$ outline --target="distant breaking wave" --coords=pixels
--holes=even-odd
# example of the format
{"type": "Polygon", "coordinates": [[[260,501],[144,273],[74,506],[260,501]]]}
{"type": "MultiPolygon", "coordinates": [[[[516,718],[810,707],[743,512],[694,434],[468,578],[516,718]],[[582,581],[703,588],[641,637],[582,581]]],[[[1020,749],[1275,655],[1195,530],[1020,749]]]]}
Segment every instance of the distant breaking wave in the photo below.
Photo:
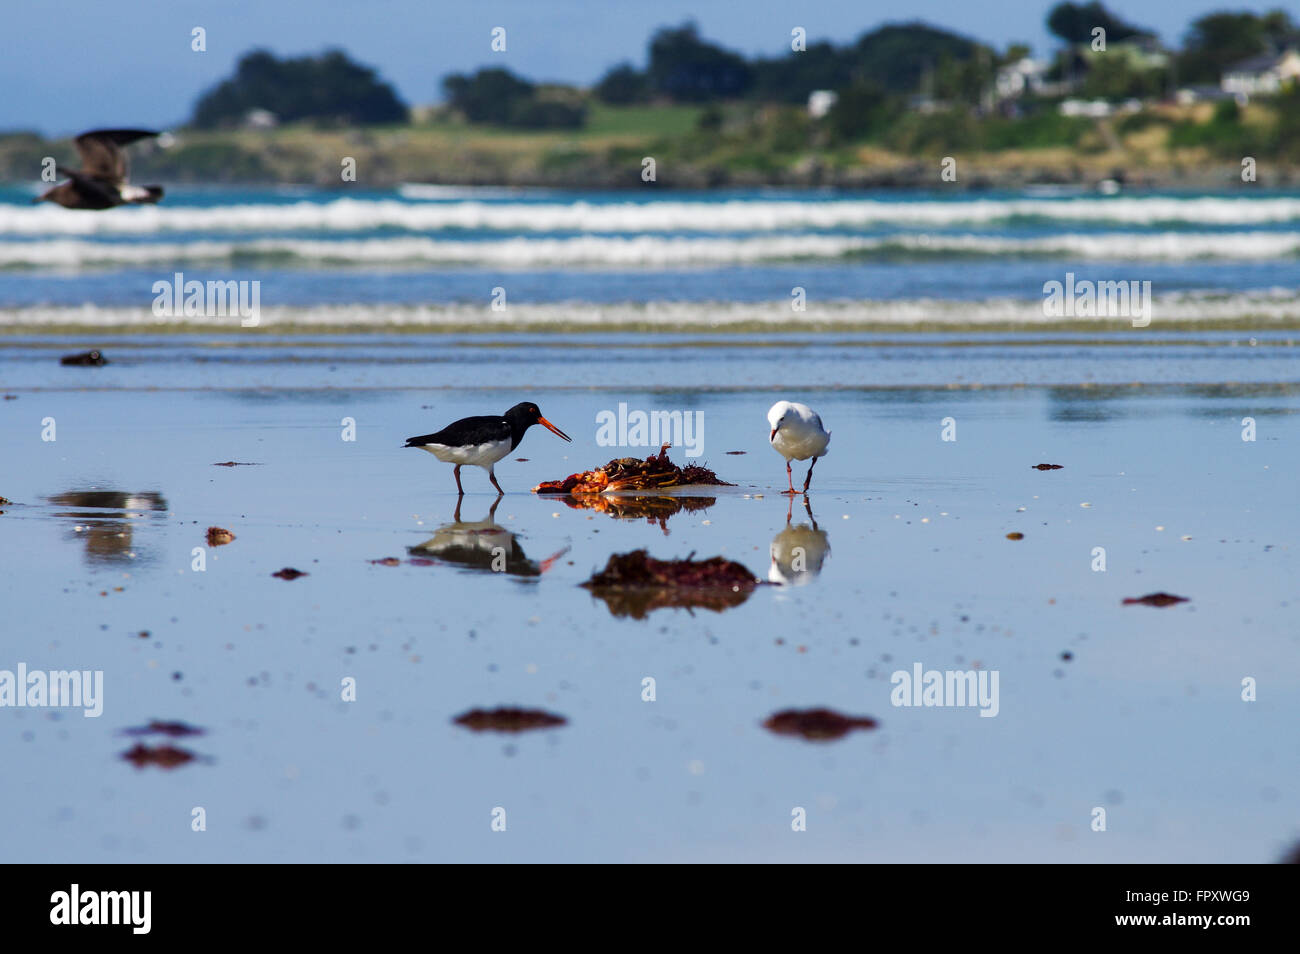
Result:
{"type": "MultiPolygon", "coordinates": [[[[899,301],[842,300],[813,303],[806,312],[793,316],[788,300],[752,303],[667,301],[600,304],[585,302],[513,303],[507,313],[472,304],[274,306],[261,308],[260,328],[278,331],[428,331],[460,334],[511,331],[725,331],[754,329],[828,331],[1018,328],[1129,327],[1128,319],[1048,317],[1040,299],[994,299],[966,302],[943,299],[912,299],[899,301]]],[[[1214,292],[1183,292],[1155,296],[1150,332],[1171,326],[1300,328],[1300,293],[1293,289],[1267,289],[1231,295],[1214,292]]],[[[228,332],[242,335],[238,318],[155,318],[147,300],[137,308],[88,306],[40,306],[0,309],[0,327],[15,333],[82,329],[228,332]]]]}
{"type": "Polygon", "coordinates": [[[967,234],[899,235],[884,237],[808,235],[719,238],[643,236],[629,237],[516,238],[484,241],[442,240],[414,237],[321,240],[268,238],[239,241],[201,240],[182,242],[103,242],[78,238],[0,242],[0,268],[69,268],[123,266],[162,266],[185,263],[274,264],[375,267],[388,265],[509,268],[594,267],[633,269],[811,260],[832,261],[852,258],[925,257],[1062,257],[1081,260],[1162,261],[1283,259],[1300,256],[1300,232],[1174,233],[1118,233],[1075,233],[1025,238],[967,234]]]}
{"type": "Polygon", "coordinates": [[[1150,197],[1037,199],[875,200],[809,198],[805,200],[732,200],[616,202],[405,201],[401,199],[337,199],[327,202],[254,203],[211,207],[170,205],[115,210],[110,214],[86,214],[52,206],[0,205],[0,236],[35,236],[152,235],[162,233],[362,232],[385,229],[422,233],[461,230],[539,233],[586,232],[608,235],[666,232],[752,233],[887,226],[939,227],[1032,221],[1143,226],[1248,226],[1300,222],[1300,198],[1150,197]]]}

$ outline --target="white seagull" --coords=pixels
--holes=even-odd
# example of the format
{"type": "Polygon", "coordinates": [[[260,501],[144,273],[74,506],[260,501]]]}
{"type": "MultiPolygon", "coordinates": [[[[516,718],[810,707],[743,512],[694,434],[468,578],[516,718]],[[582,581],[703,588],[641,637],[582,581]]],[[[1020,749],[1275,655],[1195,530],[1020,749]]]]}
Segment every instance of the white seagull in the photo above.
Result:
{"type": "Polygon", "coordinates": [[[830,439],[830,432],[826,431],[819,416],[809,407],[798,402],[780,401],[771,407],[767,415],[770,428],[769,440],[774,449],[786,458],[789,489],[781,493],[792,495],[798,493],[793,487],[790,461],[812,459],[802,492],[808,493],[813,468],[817,460],[826,454],[830,439]]]}

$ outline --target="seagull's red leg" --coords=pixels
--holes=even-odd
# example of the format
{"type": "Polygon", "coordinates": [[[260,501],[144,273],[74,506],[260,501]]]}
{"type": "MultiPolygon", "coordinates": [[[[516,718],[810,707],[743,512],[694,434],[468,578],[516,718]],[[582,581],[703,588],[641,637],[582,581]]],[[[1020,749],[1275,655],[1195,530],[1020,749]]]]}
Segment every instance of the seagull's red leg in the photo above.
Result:
{"type": "Polygon", "coordinates": [[[454,469],[454,474],[458,489],[458,495],[461,496],[464,494],[460,476],[461,465],[456,465],[454,469]]]}
{"type": "Polygon", "coordinates": [[[499,495],[504,495],[504,490],[503,490],[495,477],[494,468],[489,468],[489,474],[491,482],[497,490],[499,495]]]}
{"type": "Polygon", "coordinates": [[[802,493],[807,494],[810,484],[812,472],[818,457],[813,457],[810,466],[809,470],[806,476],[805,482],[802,493]]]}
{"type": "Polygon", "coordinates": [[[789,460],[787,460],[787,476],[789,487],[787,491],[780,492],[783,494],[787,494],[792,496],[798,493],[793,487],[791,465],[789,460]]]}

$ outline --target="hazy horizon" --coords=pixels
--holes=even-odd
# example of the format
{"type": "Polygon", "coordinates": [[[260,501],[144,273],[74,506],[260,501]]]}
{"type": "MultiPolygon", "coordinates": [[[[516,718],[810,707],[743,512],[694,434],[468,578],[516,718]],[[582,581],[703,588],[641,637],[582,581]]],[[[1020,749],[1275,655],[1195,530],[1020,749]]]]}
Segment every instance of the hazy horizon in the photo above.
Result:
{"type": "MultiPolygon", "coordinates": [[[[810,42],[826,39],[841,44],[885,23],[923,21],[1003,49],[1012,42],[1028,43],[1040,57],[1056,44],[1043,23],[1053,0],[1010,0],[988,8],[947,0],[918,0],[896,16],[842,0],[811,4],[781,0],[752,0],[738,18],[733,4],[700,0],[593,9],[577,0],[554,0],[542,6],[513,0],[487,0],[475,6],[407,0],[379,0],[361,9],[340,0],[318,0],[305,20],[301,8],[284,2],[169,3],[145,0],[124,6],[85,0],[65,0],[52,18],[50,8],[16,7],[7,12],[9,34],[23,41],[0,62],[0,81],[23,94],[0,102],[0,130],[30,130],[62,136],[100,125],[167,128],[185,122],[201,92],[230,75],[241,54],[260,46],[282,56],[315,53],[335,45],[377,71],[409,105],[439,101],[443,75],[499,65],[532,79],[590,86],[611,66],[626,59],[643,65],[647,40],[655,29],[694,19],[705,38],[748,55],[779,55],[789,49],[790,29],[802,25],[810,42]],[[507,29],[507,51],[492,53],[489,32],[498,25],[507,29]],[[207,52],[190,50],[191,30],[198,25],[206,30],[207,52]]],[[[1166,44],[1178,44],[1189,22],[1212,10],[1300,10],[1296,3],[1233,3],[1222,0],[1195,0],[1176,9],[1154,0],[1130,0],[1110,8],[1130,22],[1155,30],[1166,44]]]]}

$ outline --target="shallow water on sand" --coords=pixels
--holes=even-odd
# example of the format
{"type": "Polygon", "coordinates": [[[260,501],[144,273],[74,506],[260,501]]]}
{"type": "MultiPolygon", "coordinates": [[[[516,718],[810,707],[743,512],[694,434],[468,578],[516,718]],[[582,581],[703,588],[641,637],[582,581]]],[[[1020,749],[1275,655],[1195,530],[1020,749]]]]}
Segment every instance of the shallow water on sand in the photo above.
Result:
{"type": "MultiPolygon", "coordinates": [[[[0,849],[3,860],[615,860],[1274,861],[1298,836],[1300,665],[1296,416],[1300,405],[1292,348],[1278,338],[1208,334],[1120,348],[1110,341],[983,339],[974,347],[933,337],[882,347],[849,337],[800,345],[803,364],[772,348],[688,347],[676,339],[518,340],[500,349],[468,343],[344,339],[224,351],[196,339],[120,339],[103,369],[59,369],[67,341],[11,340],[0,352],[0,440],[3,631],[0,668],[104,670],[104,711],[0,709],[0,759],[9,767],[0,809],[14,824],[0,849]],[[627,407],[702,412],[704,460],[735,487],[700,491],[713,501],[659,520],[613,518],[527,493],[536,482],[656,448],[597,446],[595,415],[627,407]],[[725,555],[767,580],[772,548],[796,539],[821,563],[799,586],[763,586],[726,611],[657,609],[643,619],[620,617],[578,585],[612,555],[644,547],[656,558],[725,555]],[[493,572],[460,534],[447,546],[457,504],[449,467],[399,446],[407,436],[528,398],[575,439],[571,446],[536,428],[497,470],[506,491],[484,536],[509,551],[506,572],[493,572]],[[778,495],[785,469],[766,444],[764,413],[777,394],[808,399],[834,434],[806,507],[778,495]],[[891,673],[923,668],[999,671],[999,711],[891,706],[891,673]],[[207,733],[173,741],[205,758],[172,770],[137,769],[119,757],[135,742],[120,731],[155,720],[183,720],[207,733]],[[760,723],[783,708],[818,706],[878,719],[880,727],[821,744],[769,733],[760,723]],[[505,704],[539,708],[567,717],[567,726],[510,735],[471,732],[451,720],[468,709],[505,704]],[[235,542],[206,549],[206,570],[191,568],[210,524],[232,530],[235,542]],[[1120,603],[1159,590],[1191,598],[1167,609],[1120,603]],[[791,832],[793,808],[807,810],[807,832],[791,832]],[[1241,701],[1245,678],[1258,680],[1258,702],[1241,701]],[[1242,417],[1256,420],[1257,441],[1242,441],[1242,417]],[[205,808],[207,831],[191,831],[193,808],[205,808]],[[285,566],[309,574],[291,582],[270,576],[285,566]],[[1106,808],[1107,831],[1091,830],[1094,808],[1106,808]],[[41,441],[43,419],[55,418],[57,441],[41,441]],[[339,699],[346,677],[356,679],[356,702],[339,699]],[[656,679],[656,701],[642,701],[643,678],[656,679]],[[1106,572],[1094,572],[1094,547],[1106,548],[1106,572]],[[491,830],[496,807],[506,809],[506,832],[491,830]],[[940,440],[949,416],[958,440],[940,440]]],[[[467,469],[461,522],[486,521],[494,498],[484,473],[467,469]]]]}

